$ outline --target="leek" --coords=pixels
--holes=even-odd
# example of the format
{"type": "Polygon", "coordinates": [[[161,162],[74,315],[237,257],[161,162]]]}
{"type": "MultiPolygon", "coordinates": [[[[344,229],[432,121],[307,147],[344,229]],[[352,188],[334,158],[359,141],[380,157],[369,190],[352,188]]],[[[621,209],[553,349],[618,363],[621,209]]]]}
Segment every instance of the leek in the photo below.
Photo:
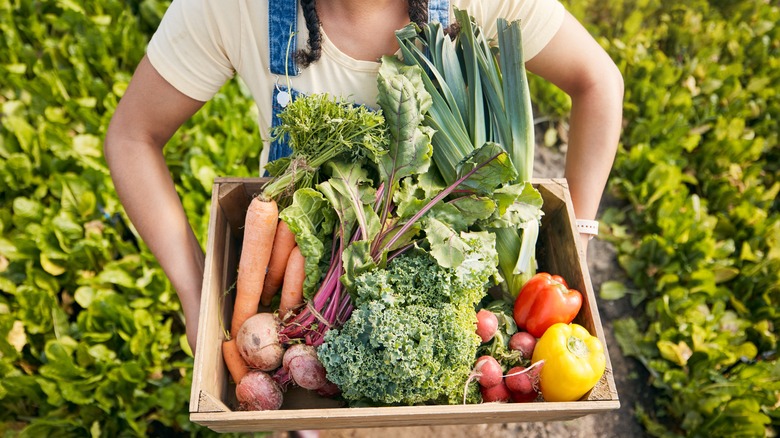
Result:
{"type": "MultiPolygon", "coordinates": [[[[460,32],[454,41],[444,34],[439,23],[430,23],[420,28],[412,24],[396,32],[404,62],[410,65],[419,65],[427,74],[423,78],[426,89],[432,96],[432,104],[423,123],[436,131],[432,138],[434,162],[445,183],[450,184],[457,178],[459,165],[463,159],[486,142],[497,142],[506,150],[517,172],[516,184],[531,182],[535,143],[530,95],[522,50],[520,23],[498,19],[498,48],[491,47],[480,28],[465,11],[455,10],[455,16],[460,25],[460,32]]],[[[538,223],[529,222],[510,228],[494,228],[497,238],[496,246],[499,256],[499,270],[504,280],[502,286],[506,295],[515,296],[527,279],[535,273],[535,250],[538,233],[538,223]]]]}

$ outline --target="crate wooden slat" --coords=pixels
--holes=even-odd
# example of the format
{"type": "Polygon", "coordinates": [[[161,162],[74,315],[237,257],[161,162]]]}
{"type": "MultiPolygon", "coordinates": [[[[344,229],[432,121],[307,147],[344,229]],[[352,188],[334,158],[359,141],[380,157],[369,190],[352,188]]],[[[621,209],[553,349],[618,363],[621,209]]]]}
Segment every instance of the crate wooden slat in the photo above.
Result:
{"type": "MultiPolygon", "coordinates": [[[[190,420],[219,432],[242,432],[427,425],[532,422],[574,419],[585,415],[618,409],[620,404],[607,351],[607,371],[595,388],[578,401],[466,405],[437,405],[404,407],[352,408],[344,407],[337,401],[320,397],[309,391],[295,389],[286,393],[283,408],[277,411],[238,411],[232,382],[222,359],[221,343],[225,338],[224,322],[231,319],[230,291],[235,283],[245,211],[253,195],[259,193],[266,180],[259,178],[216,178],[213,188],[198,336],[190,405],[190,420]]],[[[584,294],[583,306],[575,321],[585,327],[607,347],[593,289],[574,224],[575,220],[567,184],[564,179],[542,179],[533,181],[545,201],[537,255],[540,271],[548,271],[563,276],[572,288],[579,290],[584,294]]]]}
{"type": "Polygon", "coordinates": [[[473,405],[352,408],[307,409],[252,412],[228,412],[217,415],[210,413],[191,413],[191,420],[219,432],[267,431],[276,430],[280,431],[293,429],[297,430],[335,428],[392,427],[433,425],[507,423],[556,421],[569,420],[590,414],[618,408],[617,401],[577,401],[579,402],[500,403],[473,405]]]}

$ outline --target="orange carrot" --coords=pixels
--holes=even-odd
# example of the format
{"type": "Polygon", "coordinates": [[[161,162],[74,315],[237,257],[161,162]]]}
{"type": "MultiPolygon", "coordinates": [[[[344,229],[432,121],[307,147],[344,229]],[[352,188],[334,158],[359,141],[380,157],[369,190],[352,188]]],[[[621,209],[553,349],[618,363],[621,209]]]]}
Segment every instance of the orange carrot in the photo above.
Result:
{"type": "Polygon", "coordinates": [[[284,320],[288,313],[294,310],[303,303],[303,284],[306,276],[305,271],[305,259],[296,245],[291,252],[287,262],[281,294],[280,300],[279,313],[280,318],[284,320]]]}
{"type": "Polygon", "coordinates": [[[278,221],[278,208],[275,200],[265,201],[255,197],[250,203],[246,214],[242,249],[239,262],[236,293],[230,332],[233,339],[244,321],[258,312],[264,281],[272,250],[273,243],[278,221]]]}
{"type": "Polygon", "coordinates": [[[249,372],[249,368],[239,351],[235,338],[222,342],[222,348],[223,358],[230,374],[236,384],[240,383],[243,376],[249,372]]]}
{"type": "Polygon", "coordinates": [[[292,250],[296,245],[295,236],[284,221],[279,220],[277,227],[271,256],[269,263],[261,296],[261,304],[265,306],[270,305],[272,299],[282,285],[288,258],[292,250]]]}

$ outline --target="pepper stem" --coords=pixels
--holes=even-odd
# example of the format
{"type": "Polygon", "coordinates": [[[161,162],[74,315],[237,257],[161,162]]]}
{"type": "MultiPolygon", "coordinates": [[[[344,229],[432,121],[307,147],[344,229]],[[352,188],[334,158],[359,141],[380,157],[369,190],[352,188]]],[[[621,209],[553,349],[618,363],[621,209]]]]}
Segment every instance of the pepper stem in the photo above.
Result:
{"type": "Polygon", "coordinates": [[[567,348],[571,353],[580,358],[586,358],[591,353],[585,342],[581,338],[574,336],[569,336],[567,340],[567,348]]]}

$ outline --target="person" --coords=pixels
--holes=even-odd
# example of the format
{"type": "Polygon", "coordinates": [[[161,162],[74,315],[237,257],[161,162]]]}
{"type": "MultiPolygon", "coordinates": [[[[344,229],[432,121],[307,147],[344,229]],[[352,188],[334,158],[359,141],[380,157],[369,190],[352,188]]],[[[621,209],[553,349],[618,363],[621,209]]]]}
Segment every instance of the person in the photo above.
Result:
{"type": "MultiPolygon", "coordinates": [[[[162,149],[178,128],[196,112],[234,75],[241,77],[251,91],[259,110],[259,131],[266,140],[278,112],[294,94],[327,92],[335,96],[348,96],[357,103],[376,107],[376,76],[381,55],[395,54],[399,48],[393,32],[411,22],[424,23],[430,19],[446,25],[452,20],[454,8],[468,11],[489,35],[496,33],[496,19],[521,20],[523,47],[527,70],[554,84],[571,97],[570,134],[564,174],[569,183],[576,218],[594,220],[616,152],[622,120],[623,79],[617,67],[586,29],[556,0],[300,0],[218,0],[174,0],[166,12],[113,115],[105,137],[104,152],[119,197],[129,217],[177,291],[185,317],[188,343],[195,349],[205,255],[188,222],[165,161],[162,149]],[[292,57],[287,47],[296,48],[292,57]]],[[[273,144],[263,147],[261,165],[286,153],[285,145],[273,144]]],[[[588,235],[582,234],[582,248],[587,247],[588,235]]]]}

